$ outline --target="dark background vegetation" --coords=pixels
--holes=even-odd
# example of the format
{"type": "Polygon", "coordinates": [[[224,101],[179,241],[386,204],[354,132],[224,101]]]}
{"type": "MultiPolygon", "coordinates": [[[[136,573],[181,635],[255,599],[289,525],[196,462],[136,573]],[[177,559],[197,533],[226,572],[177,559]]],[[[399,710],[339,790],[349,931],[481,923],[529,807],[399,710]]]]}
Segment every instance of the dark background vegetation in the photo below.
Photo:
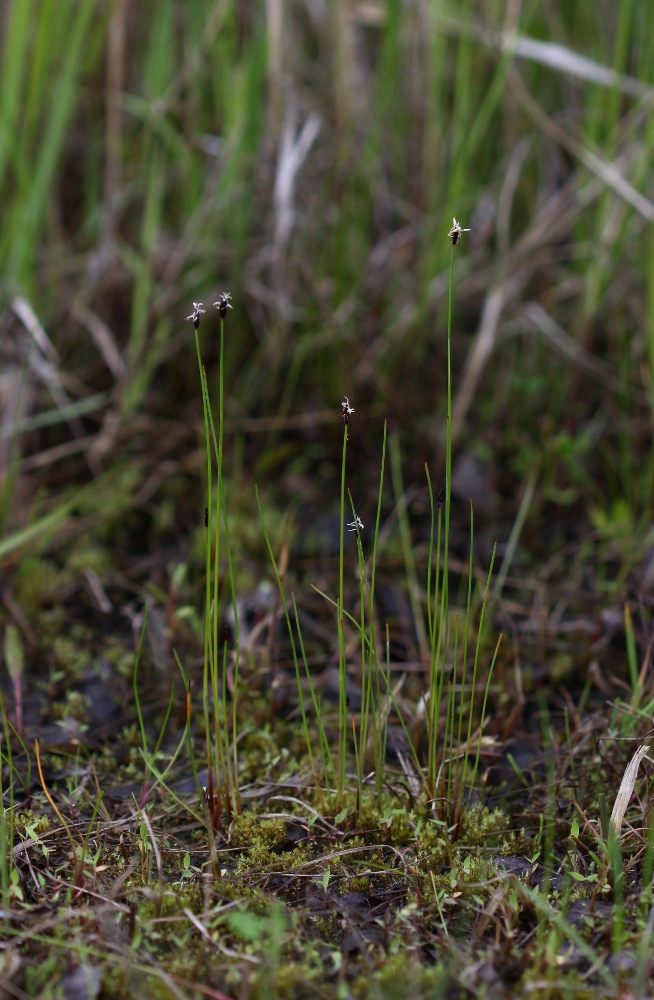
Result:
{"type": "MultiPolygon", "coordinates": [[[[0,627],[17,637],[26,659],[22,685],[26,734],[53,751],[99,750],[113,737],[138,757],[131,673],[146,600],[150,610],[143,679],[148,727],[166,704],[177,649],[192,677],[201,673],[206,474],[202,406],[191,314],[194,300],[205,304],[199,335],[213,399],[218,393],[218,325],[213,303],[222,291],[233,295],[225,330],[225,481],[240,608],[250,628],[273,608],[271,573],[253,495],[258,483],[273,543],[312,630],[311,661],[328,693],[335,648],[334,622],[307,584],[336,592],[343,396],[352,404],[347,482],[371,544],[385,419],[396,473],[387,462],[378,600],[392,626],[392,659],[407,664],[406,694],[419,698],[421,637],[416,611],[424,600],[429,520],[426,462],[436,490],[444,483],[447,374],[447,305],[452,217],[468,229],[455,250],[452,342],[453,436],[452,591],[456,597],[469,551],[469,503],[475,511],[474,569],[483,581],[495,541],[499,545],[488,615],[489,636],[505,635],[491,698],[493,737],[509,738],[519,721],[527,734],[511,759],[532,761],[526,740],[542,731],[535,698],[544,691],[555,727],[626,690],[625,603],[633,621],[637,664],[647,663],[654,595],[654,464],[651,444],[654,397],[654,4],[640,0],[12,0],[0,0],[0,627]]],[[[269,639],[260,663],[287,666],[286,636],[269,639]]],[[[350,536],[348,586],[356,598],[354,538],[350,536]]],[[[484,788],[507,776],[485,759],[484,788]]],[[[621,748],[608,770],[615,785],[625,766],[621,748]]],[[[247,780],[271,764],[254,755],[247,780]]],[[[181,694],[172,717],[179,729],[185,720],[181,694]]],[[[3,673],[13,720],[15,687],[3,673]]]]}
{"type": "MultiPolygon", "coordinates": [[[[249,526],[254,478],[280,514],[297,508],[296,531],[325,517],[324,530],[299,549],[330,551],[337,490],[340,399],[346,393],[357,411],[349,467],[364,519],[374,502],[383,418],[400,434],[406,486],[416,489],[411,510],[418,533],[425,508],[424,462],[437,483],[443,478],[446,289],[451,217],[470,227],[457,253],[453,346],[455,491],[465,524],[469,497],[478,513],[479,553],[506,542],[530,476],[534,487],[514,565],[535,574],[549,558],[581,550],[608,592],[626,559],[634,570],[647,553],[654,481],[650,456],[652,327],[651,78],[654,71],[654,13],[646,2],[465,2],[454,7],[434,2],[173,2],[28,2],[2,4],[4,51],[0,108],[2,411],[2,550],[6,565],[24,554],[22,530],[35,528],[28,547],[61,564],[74,548],[92,550],[108,569],[146,555],[164,564],[190,559],[203,508],[199,442],[201,411],[191,325],[185,321],[194,298],[209,305],[223,289],[234,295],[227,331],[227,465],[237,541],[253,556],[249,584],[262,542],[249,526]],[[30,336],[37,319],[48,338],[30,336]]],[[[215,377],[216,318],[206,316],[202,334],[207,361],[215,377]]]]}

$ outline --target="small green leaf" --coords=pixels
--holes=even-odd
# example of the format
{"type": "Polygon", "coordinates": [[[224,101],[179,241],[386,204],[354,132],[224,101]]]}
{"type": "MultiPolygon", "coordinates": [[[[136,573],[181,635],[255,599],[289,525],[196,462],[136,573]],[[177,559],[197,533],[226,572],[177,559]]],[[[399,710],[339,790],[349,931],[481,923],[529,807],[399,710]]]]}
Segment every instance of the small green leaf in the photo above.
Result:
{"type": "Polygon", "coordinates": [[[576,818],[574,818],[571,825],[571,829],[570,836],[576,839],[579,837],[579,826],[576,818]]]}
{"type": "Polygon", "coordinates": [[[338,824],[342,823],[345,819],[348,811],[345,807],[335,818],[335,823],[338,824]]]}
{"type": "Polygon", "coordinates": [[[328,867],[324,872],[321,884],[322,884],[324,890],[327,891],[330,879],[330,868],[328,867]]]}
{"type": "Polygon", "coordinates": [[[189,869],[190,865],[190,855],[187,851],[184,856],[183,863],[184,870],[185,869],[189,869]]]}
{"type": "Polygon", "coordinates": [[[597,873],[586,876],[571,870],[570,874],[576,881],[583,882],[591,883],[596,882],[598,877],[597,873]]]}

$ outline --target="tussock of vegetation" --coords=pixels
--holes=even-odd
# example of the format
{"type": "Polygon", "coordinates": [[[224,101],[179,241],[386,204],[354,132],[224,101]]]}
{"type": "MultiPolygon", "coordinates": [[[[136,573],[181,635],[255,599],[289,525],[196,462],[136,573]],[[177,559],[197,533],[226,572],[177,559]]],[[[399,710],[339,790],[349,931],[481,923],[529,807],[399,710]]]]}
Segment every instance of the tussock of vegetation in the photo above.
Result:
{"type": "Polygon", "coordinates": [[[654,831],[651,776],[654,453],[651,446],[654,354],[653,176],[654,4],[587,0],[572,3],[232,0],[8,0],[0,9],[0,369],[0,781],[0,995],[71,999],[212,997],[216,1000],[575,997],[646,999],[654,991],[654,831]]]}

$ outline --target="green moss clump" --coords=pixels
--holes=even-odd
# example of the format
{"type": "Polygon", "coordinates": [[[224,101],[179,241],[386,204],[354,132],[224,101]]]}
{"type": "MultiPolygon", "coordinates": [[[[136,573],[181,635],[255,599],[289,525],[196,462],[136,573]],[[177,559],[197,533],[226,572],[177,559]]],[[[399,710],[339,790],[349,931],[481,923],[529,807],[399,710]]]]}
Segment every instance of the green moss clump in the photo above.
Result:
{"type": "Polygon", "coordinates": [[[281,819],[261,819],[257,812],[253,810],[242,814],[235,819],[230,827],[229,840],[230,846],[252,850],[257,849],[262,849],[270,850],[282,844],[286,839],[286,822],[281,819]]]}
{"type": "Polygon", "coordinates": [[[72,639],[62,636],[57,636],[53,642],[53,650],[58,666],[69,675],[79,675],[86,667],[89,664],[90,658],[89,652],[86,646],[80,648],[72,639]]]}
{"type": "Polygon", "coordinates": [[[410,815],[407,811],[393,810],[390,819],[389,839],[392,844],[397,847],[404,847],[416,841],[416,825],[412,820],[410,815]]]}
{"type": "Polygon", "coordinates": [[[295,961],[281,964],[273,969],[267,968],[258,973],[253,990],[253,997],[257,1000],[269,1000],[273,997],[277,1000],[294,1000],[315,995],[315,991],[306,987],[313,981],[320,977],[321,972],[320,968],[313,968],[305,961],[295,961]]]}
{"type": "Polygon", "coordinates": [[[496,835],[495,841],[499,843],[500,836],[506,832],[509,825],[509,820],[506,814],[500,808],[490,811],[486,805],[475,805],[464,812],[461,821],[460,839],[463,843],[478,846],[490,846],[494,843],[492,835],[496,835]]]}
{"type": "Polygon", "coordinates": [[[61,702],[54,702],[51,707],[52,716],[56,720],[63,720],[68,718],[72,718],[85,725],[89,723],[89,717],[88,713],[91,705],[91,701],[89,697],[78,691],[67,691],[65,701],[61,702]]]}
{"type": "Polygon", "coordinates": [[[443,865],[447,858],[447,842],[445,838],[443,828],[431,820],[419,822],[416,832],[417,849],[420,854],[426,856],[431,865],[443,865]]]}
{"type": "Polygon", "coordinates": [[[453,859],[453,864],[447,873],[436,879],[436,883],[440,883],[450,892],[463,891],[467,885],[474,884],[477,891],[485,897],[486,893],[485,889],[479,886],[478,883],[488,881],[488,872],[489,866],[488,859],[482,854],[475,852],[466,853],[456,852],[453,859]]]}
{"type": "Polygon", "coordinates": [[[403,1000],[407,997],[427,996],[436,998],[446,996],[454,998],[457,994],[448,992],[453,985],[451,975],[442,964],[430,969],[420,969],[415,956],[405,951],[401,951],[387,959],[379,971],[371,977],[369,972],[358,977],[352,985],[351,993],[358,1000],[403,1000]]]}
{"type": "Polygon", "coordinates": [[[381,821],[381,814],[373,799],[363,795],[358,817],[358,825],[360,829],[365,831],[377,829],[380,825],[381,821]]]}

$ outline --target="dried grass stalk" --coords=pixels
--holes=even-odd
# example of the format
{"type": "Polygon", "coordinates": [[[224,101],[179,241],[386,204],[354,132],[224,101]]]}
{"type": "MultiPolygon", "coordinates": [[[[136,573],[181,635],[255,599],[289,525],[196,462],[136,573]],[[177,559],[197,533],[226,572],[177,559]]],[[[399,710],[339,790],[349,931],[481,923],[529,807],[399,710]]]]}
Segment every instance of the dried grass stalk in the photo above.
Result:
{"type": "Polygon", "coordinates": [[[634,790],[640,762],[649,751],[649,745],[644,743],[636,752],[626,767],[610,818],[609,827],[615,836],[619,837],[626,810],[634,790]]]}

